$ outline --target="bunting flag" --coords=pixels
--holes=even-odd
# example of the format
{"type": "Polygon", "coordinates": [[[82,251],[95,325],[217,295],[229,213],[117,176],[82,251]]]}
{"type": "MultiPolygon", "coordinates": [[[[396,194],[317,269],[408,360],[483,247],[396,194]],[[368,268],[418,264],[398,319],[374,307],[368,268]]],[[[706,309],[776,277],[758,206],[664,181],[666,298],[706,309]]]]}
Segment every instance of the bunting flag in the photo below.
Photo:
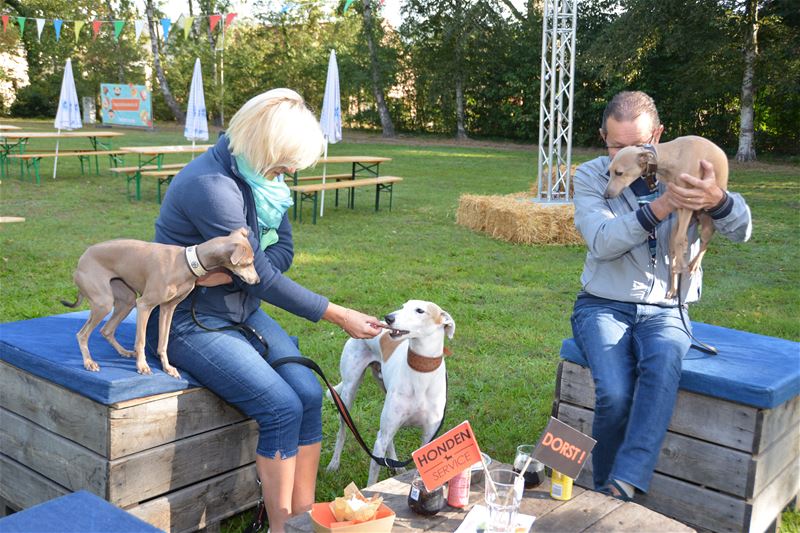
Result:
{"type": "Polygon", "coordinates": [[[210,31],[213,32],[218,23],[221,21],[221,15],[216,14],[214,15],[209,16],[209,19],[210,31]]]}
{"type": "MultiPolygon", "coordinates": [[[[8,15],[2,15],[2,19],[3,31],[5,33],[7,29],[9,17],[8,15]]],[[[213,31],[213,26],[212,29],[213,31]]]]}
{"type": "Polygon", "coordinates": [[[225,18],[224,27],[226,30],[230,24],[231,24],[233,20],[237,15],[237,13],[228,13],[225,18]]]}
{"type": "Polygon", "coordinates": [[[36,21],[37,29],[37,39],[40,43],[41,41],[41,36],[43,29],[45,21],[45,19],[41,18],[36,18],[35,21],[36,21]]]}
{"type": "Polygon", "coordinates": [[[135,35],[135,40],[139,41],[138,40],[143,30],[146,21],[142,19],[139,19],[134,21],[135,35]]]}
{"type": "Polygon", "coordinates": [[[119,36],[125,24],[125,20],[115,20],[114,23],[114,37],[115,41],[119,41],[119,36]]]}
{"type": "Polygon", "coordinates": [[[17,17],[17,21],[20,28],[20,35],[21,37],[24,32],[24,30],[26,18],[24,17],[17,17]]]}
{"type": "Polygon", "coordinates": [[[75,30],[74,28],[75,34],[75,41],[77,44],[82,27],[85,25],[85,21],[77,21],[76,19],[75,24],[75,30]]]}
{"type": "Polygon", "coordinates": [[[103,22],[102,20],[94,20],[92,23],[93,36],[93,40],[95,40],[96,39],[98,35],[103,22]]]}
{"type": "Polygon", "coordinates": [[[163,31],[163,40],[166,42],[168,38],[169,33],[171,24],[171,20],[168,18],[162,18],[160,21],[163,31]]]}
{"type": "Polygon", "coordinates": [[[54,19],[53,23],[57,42],[60,40],[60,36],[63,23],[63,19],[54,19]]]}
{"type": "Polygon", "coordinates": [[[184,39],[188,39],[188,35],[192,28],[193,22],[195,18],[190,16],[189,17],[185,17],[183,21],[183,27],[182,25],[184,39]]]}
{"type": "Polygon", "coordinates": [[[352,4],[353,0],[346,0],[343,10],[343,14],[346,14],[347,11],[351,4],[352,4]]]}

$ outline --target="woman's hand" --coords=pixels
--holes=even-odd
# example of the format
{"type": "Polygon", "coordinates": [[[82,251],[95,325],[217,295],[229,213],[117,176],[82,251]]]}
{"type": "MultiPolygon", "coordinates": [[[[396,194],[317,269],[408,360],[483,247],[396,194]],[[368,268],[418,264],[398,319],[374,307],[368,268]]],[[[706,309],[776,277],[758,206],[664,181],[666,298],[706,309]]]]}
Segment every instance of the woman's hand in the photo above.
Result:
{"type": "Polygon", "coordinates": [[[201,277],[199,277],[196,284],[201,286],[210,287],[229,284],[233,281],[232,277],[227,270],[221,268],[215,270],[209,271],[209,273],[201,277]]]}
{"type": "Polygon", "coordinates": [[[371,324],[381,323],[377,318],[330,302],[322,318],[339,326],[352,338],[363,339],[374,338],[382,329],[371,324]]]}

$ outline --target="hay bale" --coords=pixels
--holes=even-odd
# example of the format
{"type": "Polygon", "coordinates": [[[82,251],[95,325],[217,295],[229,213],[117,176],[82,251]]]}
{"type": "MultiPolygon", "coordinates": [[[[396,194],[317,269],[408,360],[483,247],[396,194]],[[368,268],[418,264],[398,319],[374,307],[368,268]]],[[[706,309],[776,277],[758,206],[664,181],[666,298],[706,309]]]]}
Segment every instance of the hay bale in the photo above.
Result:
{"type": "Polygon", "coordinates": [[[460,197],[456,218],[458,224],[508,242],[524,244],[583,244],[583,239],[574,226],[574,205],[570,203],[558,203],[536,202],[529,193],[525,192],[502,196],[463,195],[460,197]]]}

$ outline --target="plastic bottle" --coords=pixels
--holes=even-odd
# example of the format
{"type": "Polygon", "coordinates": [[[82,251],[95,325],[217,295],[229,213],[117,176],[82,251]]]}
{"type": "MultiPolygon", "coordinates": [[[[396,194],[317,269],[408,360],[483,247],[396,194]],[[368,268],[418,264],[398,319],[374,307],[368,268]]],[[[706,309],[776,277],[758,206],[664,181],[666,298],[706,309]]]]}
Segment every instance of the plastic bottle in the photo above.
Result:
{"type": "Polygon", "coordinates": [[[448,484],[448,490],[447,503],[451,506],[457,508],[463,508],[468,504],[469,500],[471,473],[471,469],[469,467],[451,479],[448,484]]]}
{"type": "Polygon", "coordinates": [[[570,500],[572,496],[573,479],[555,470],[552,470],[550,495],[553,499],[560,500],[570,500]]]}

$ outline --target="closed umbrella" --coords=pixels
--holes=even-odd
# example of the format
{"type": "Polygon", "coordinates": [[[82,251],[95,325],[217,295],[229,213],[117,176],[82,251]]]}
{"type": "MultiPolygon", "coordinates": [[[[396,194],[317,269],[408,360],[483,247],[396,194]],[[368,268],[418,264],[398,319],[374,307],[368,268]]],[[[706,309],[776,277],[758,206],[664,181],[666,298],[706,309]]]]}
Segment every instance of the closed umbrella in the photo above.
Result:
{"type": "MultiPolygon", "coordinates": [[[[327,158],[328,143],[334,144],[342,140],[342,126],[340,100],[339,77],[335,50],[332,49],[330,54],[322,110],[320,119],[320,123],[325,140],[324,156],[327,158]]],[[[324,196],[325,192],[323,189],[320,210],[320,216],[323,216],[324,210],[324,196]]],[[[322,182],[325,183],[326,175],[326,163],[323,166],[323,177],[322,182]]]]}
{"type": "Polygon", "coordinates": [[[200,60],[197,58],[195,64],[190,88],[184,133],[185,138],[192,141],[193,148],[197,140],[205,141],[209,139],[206,108],[205,103],[200,60]]]}
{"type": "MultiPolygon", "coordinates": [[[[71,130],[81,128],[82,124],[79,104],[72,70],[71,59],[67,59],[63,76],[58,108],[54,124],[54,126],[58,131],[59,136],[62,129],[71,130]]],[[[53,177],[55,180],[57,167],[59,144],[60,139],[58,138],[55,152],[53,177]]]]}

